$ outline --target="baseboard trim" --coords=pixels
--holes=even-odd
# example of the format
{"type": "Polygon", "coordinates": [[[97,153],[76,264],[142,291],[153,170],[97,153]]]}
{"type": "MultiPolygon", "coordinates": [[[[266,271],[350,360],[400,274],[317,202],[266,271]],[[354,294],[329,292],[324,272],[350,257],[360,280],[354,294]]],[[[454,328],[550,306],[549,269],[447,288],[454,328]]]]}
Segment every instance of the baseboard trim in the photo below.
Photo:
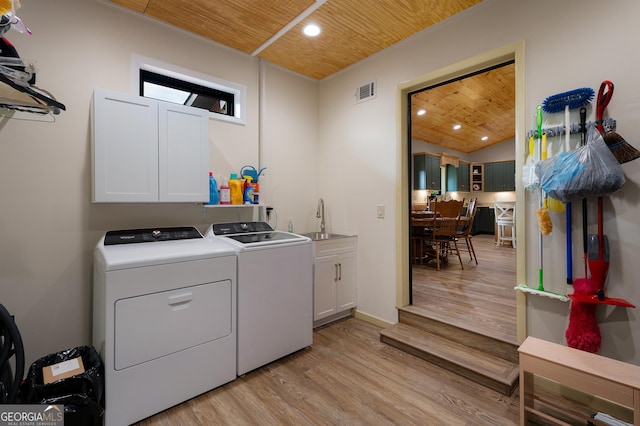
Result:
{"type": "Polygon", "coordinates": [[[390,327],[395,324],[380,318],[363,312],[355,309],[353,311],[353,316],[356,318],[372,324],[379,327],[384,328],[390,327]]]}

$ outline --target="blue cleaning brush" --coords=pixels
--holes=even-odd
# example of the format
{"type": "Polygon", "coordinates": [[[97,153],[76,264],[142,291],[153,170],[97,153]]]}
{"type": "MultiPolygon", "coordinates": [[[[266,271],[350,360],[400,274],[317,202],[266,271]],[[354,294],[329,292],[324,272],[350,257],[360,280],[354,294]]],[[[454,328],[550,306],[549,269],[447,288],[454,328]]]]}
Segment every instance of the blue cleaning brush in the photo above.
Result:
{"type": "Polygon", "coordinates": [[[595,93],[593,89],[585,87],[550,96],[543,101],[542,106],[543,111],[547,113],[555,113],[564,111],[567,106],[571,109],[579,108],[588,105],[594,97],[595,93]]]}

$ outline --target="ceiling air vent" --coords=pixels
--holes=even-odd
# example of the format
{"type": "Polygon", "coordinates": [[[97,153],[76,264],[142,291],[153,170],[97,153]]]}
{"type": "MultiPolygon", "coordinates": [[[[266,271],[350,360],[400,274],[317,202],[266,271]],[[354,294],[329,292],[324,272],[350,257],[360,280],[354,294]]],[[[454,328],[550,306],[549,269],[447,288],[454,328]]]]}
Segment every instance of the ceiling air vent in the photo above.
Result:
{"type": "Polygon", "coordinates": [[[375,81],[371,81],[373,82],[368,83],[357,88],[355,94],[355,104],[365,101],[376,98],[376,92],[375,81]]]}

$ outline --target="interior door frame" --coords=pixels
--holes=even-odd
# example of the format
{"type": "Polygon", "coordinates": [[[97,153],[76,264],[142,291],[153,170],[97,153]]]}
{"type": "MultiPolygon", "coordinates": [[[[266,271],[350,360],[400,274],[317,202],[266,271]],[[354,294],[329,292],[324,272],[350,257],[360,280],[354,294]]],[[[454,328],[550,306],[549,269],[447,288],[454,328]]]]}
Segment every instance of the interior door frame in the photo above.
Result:
{"type": "MultiPolygon", "coordinates": [[[[524,41],[519,41],[417,77],[397,86],[397,107],[398,148],[397,157],[399,174],[397,178],[396,205],[397,216],[396,225],[397,240],[396,255],[396,307],[409,305],[410,294],[409,217],[411,193],[409,174],[411,170],[410,164],[409,121],[410,105],[408,99],[411,92],[461,77],[511,60],[515,61],[515,128],[516,183],[522,182],[522,170],[526,157],[524,138],[525,132],[525,110],[524,41]]],[[[526,282],[526,269],[525,200],[526,194],[522,185],[516,184],[516,241],[518,248],[516,259],[516,281],[515,285],[526,282]]],[[[526,337],[526,294],[514,291],[516,299],[518,342],[522,342],[526,337]]]]}

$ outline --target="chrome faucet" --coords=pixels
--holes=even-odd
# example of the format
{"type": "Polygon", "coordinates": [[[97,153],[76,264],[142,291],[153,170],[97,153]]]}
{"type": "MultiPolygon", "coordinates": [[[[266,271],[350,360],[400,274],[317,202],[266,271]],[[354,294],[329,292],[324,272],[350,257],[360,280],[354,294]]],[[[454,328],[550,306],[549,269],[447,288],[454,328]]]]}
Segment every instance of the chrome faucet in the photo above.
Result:
{"type": "Polygon", "coordinates": [[[320,231],[323,235],[325,232],[325,221],[324,206],[324,202],[323,198],[319,198],[317,210],[316,217],[321,219],[320,230],[320,231]]]}

